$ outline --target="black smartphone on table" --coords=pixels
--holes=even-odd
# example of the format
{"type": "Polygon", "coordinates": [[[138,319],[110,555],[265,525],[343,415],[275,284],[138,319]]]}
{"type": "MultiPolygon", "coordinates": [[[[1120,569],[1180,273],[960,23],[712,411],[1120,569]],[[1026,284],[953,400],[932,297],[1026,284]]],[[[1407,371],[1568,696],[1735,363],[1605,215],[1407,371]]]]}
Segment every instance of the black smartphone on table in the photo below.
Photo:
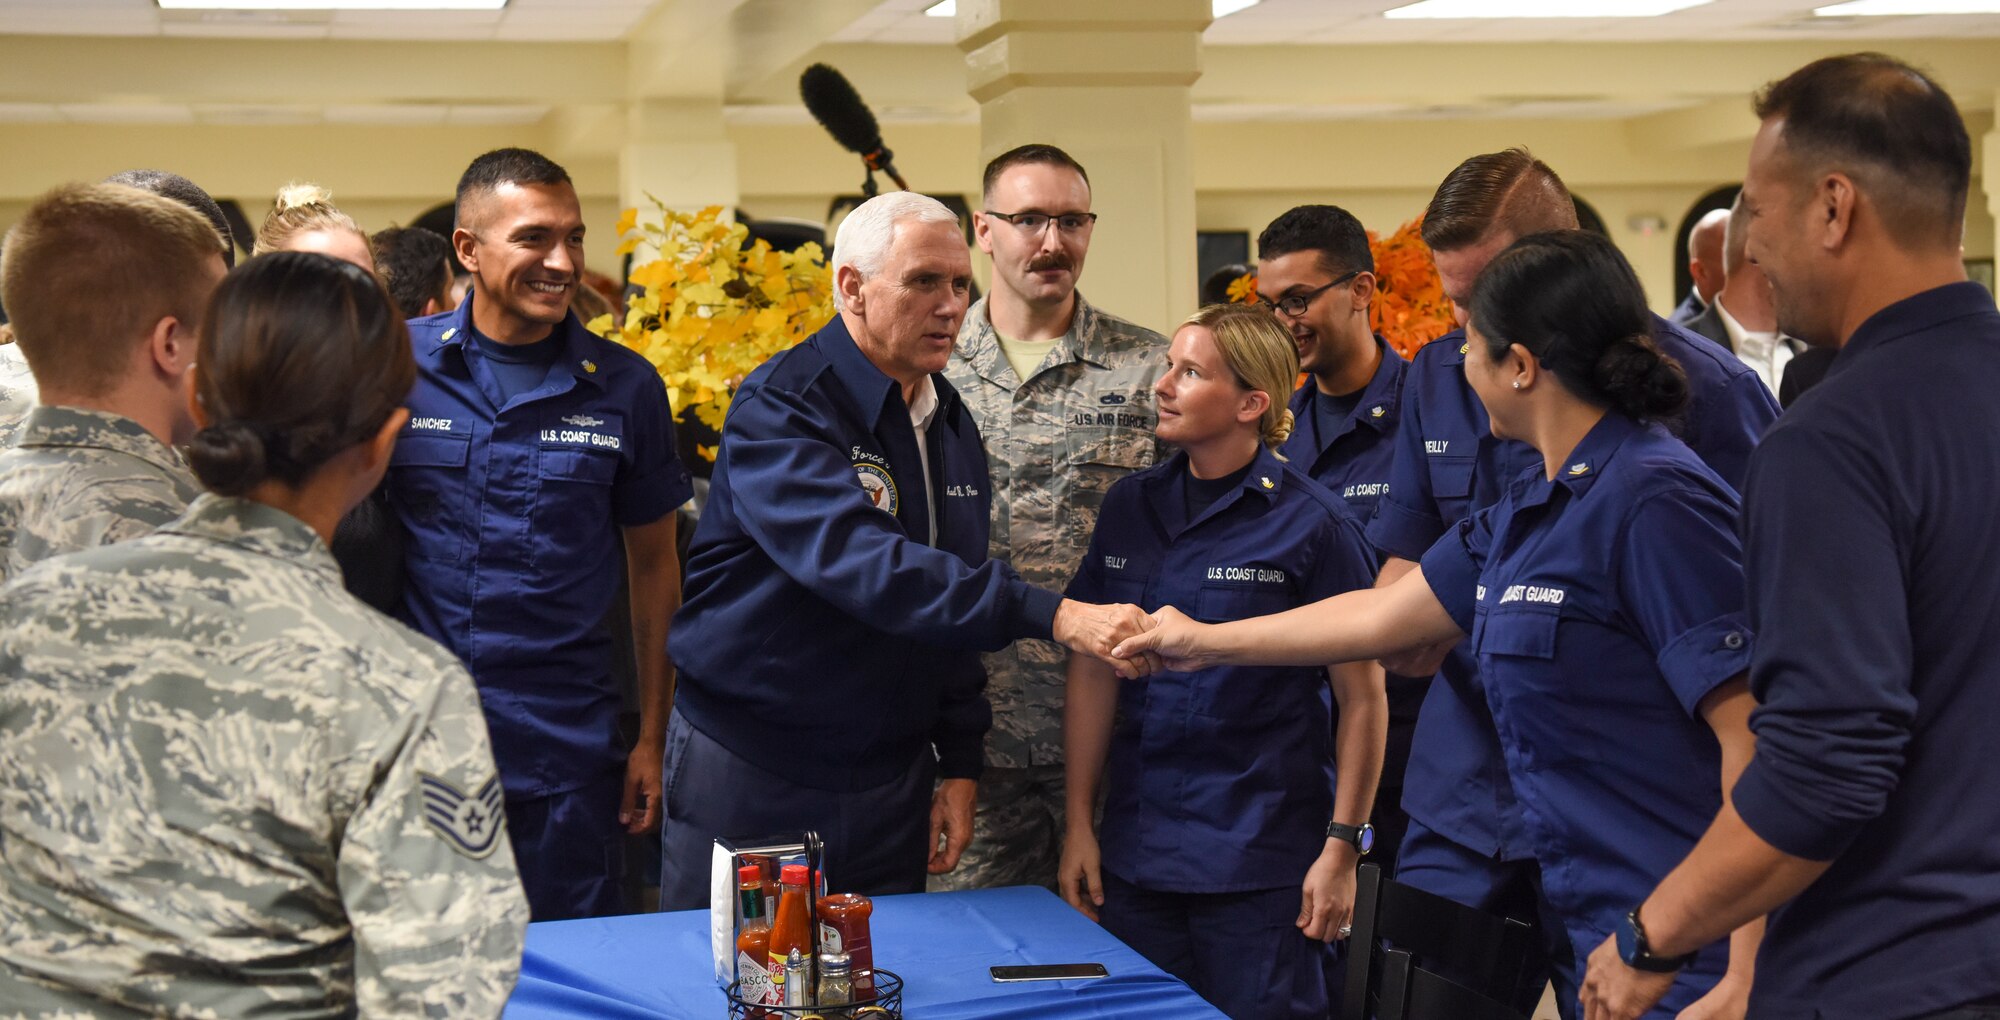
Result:
{"type": "Polygon", "coordinates": [[[994,982],[1014,982],[1103,978],[1109,976],[1106,968],[1100,963],[994,966],[989,969],[994,982]]]}

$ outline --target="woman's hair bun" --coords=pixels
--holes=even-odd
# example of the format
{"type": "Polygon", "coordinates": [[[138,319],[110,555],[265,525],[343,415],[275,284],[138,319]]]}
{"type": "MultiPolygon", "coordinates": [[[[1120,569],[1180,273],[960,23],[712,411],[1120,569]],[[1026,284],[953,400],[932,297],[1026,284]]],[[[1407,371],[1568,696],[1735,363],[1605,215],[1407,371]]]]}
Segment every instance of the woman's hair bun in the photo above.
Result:
{"type": "Polygon", "coordinates": [[[1684,371],[1677,361],[1664,353],[1649,334],[1630,334],[1608,345],[1601,354],[1595,367],[1594,382],[1618,410],[1633,418],[1644,419],[1672,418],[1684,408],[1689,398],[1689,387],[1684,371]]]}
{"type": "Polygon", "coordinates": [[[269,452],[265,438],[256,427],[246,422],[216,422],[197,431],[189,444],[188,459],[191,469],[207,489],[224,496],[242,496],[269,476],[268,462],[269,452]]]}
{"type": "Polygon", "coordinates": [[[277,211],[285,211],[310,206],[332,206],[332,193],[322,186],[311,182],[292,182],[278,189],[275,203],[277,211]]]}
{"type": "Polygon", "coordinates": [[[1294,413],[1288,408],[1283,409],[1276,422],[1266,429],[1262,437],[1265,447],[1275,450],[1288,440],[1296,425],[1294,413]]]}

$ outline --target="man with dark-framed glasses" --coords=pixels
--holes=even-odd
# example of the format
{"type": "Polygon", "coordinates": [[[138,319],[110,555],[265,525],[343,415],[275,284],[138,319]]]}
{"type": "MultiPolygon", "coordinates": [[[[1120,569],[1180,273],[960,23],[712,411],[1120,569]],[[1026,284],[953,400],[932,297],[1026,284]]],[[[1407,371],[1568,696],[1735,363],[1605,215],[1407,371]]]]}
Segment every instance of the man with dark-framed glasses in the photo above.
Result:
{"type": "MultiPolygon", "coordinates": [[[[974,213],[975,241],[992,260],[991,292],[967,311],[946,375],[978,423],[988,457],[993,485],[990,554],[1009,563],[1030,583],[1057,590],[1067,585],[1085,552],[1104,494],[1116,480],[1155,461],[1153,382],[1165,357],[1166,338],[1090,306],[1076,288],[1096,225],[1087,173],[1071,156],[1053,145],[1030,144],[1002,153],[985,168],[982,211],[974,213]]],[[[972,843],[953,874],[931,877],[932,890],[1024,884],[1054,885],[1064,827],[1062,718],[1066,654],[1052,642],[1023,640],[984,658],[993,713],[972,843]]]]}

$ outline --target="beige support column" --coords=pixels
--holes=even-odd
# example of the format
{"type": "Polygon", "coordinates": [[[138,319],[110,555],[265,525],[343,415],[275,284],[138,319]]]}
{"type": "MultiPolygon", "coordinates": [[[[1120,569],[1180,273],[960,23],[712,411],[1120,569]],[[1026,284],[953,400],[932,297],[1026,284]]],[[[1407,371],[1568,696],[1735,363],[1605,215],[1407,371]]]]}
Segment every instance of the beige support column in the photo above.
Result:
{"type": "Polygon", "coordinates": [[[1081,286],[1093,305],[1164,332],[1193,311],[1198,287],[1189,87],[1200,75],[1201,32],[1211,20],[1209,0],[959,0],[957,28],[968,66],[968,91],[981,105],[981,163],[1016,145],[1040,141],[1061,146],[1087,168],[1093,187],[1093,209],[1099,216],[1081,286]]]}
{"type": "MultiPolygon", "coordinates": [[[[1982,171],[1979,176],[1985,192],[1989,214],[1995,225],[1995,250],[1993,254],[2000,255],[2000,113],[1996,113],[1996,125],[1984,134],[1978,162],[1982,171]]],[[[1996,111],[2000,111],[2000,93],[1995,93],[1996,111]]]]}
{"type": "Polygon", "coordinates": [[[733,208],[739,199],[736,147],[727,135],[720,99],[668,99],[650,98],[633,101],[627,108],[626,140],[619,153],[620,200],[623,205],[640,207],[642,219],[651,207],[646,198],[648,192],[672,208],[697,209],[713,204],[733,208]]]}

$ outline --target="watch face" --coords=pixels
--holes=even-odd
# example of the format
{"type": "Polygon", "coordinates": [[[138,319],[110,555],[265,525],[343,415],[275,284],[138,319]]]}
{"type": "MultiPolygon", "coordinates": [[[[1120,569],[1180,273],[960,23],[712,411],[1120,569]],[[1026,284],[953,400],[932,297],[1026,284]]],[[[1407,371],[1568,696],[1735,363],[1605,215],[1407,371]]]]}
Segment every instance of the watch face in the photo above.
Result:
{"type": "Polygon", "coordinates": [[[1364,824],[1360,829],[1358,842],[1360,854],[1366,855],[1372,852],[1375,839],[1375,831],[1371,824],[1364,824]]]}

